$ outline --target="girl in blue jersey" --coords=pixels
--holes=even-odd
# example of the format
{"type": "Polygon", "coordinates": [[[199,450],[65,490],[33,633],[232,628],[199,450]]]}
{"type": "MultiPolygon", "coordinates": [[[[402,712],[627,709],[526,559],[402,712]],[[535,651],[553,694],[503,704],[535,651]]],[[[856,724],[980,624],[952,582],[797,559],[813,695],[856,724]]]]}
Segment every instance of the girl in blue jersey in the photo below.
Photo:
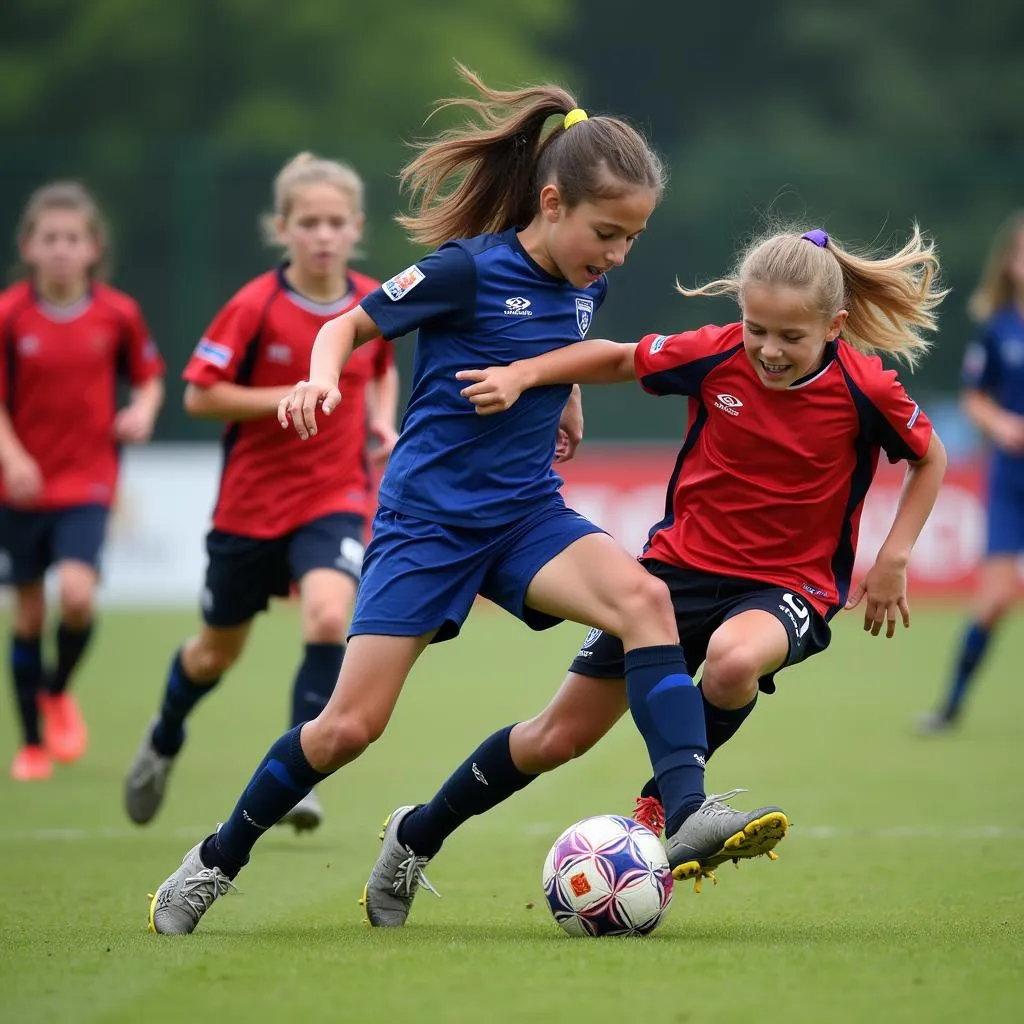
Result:
{"type": "Polygon", "coordinates": [[[969,306],[972,317],[983,325],[980,337],[966,349],[963,367],[963,410],[989,441],[993,449],[989,472],[987,515],[987,544],[971,621],[964,635],[948,687],[939,708],[923,716],[918,725],[922,733],[940,732],[953,726],[959,719],[968,690],[997,627],[1016,601],[1020,585],[1019,557],[1024,551],[1024,209],[1007,218],[994,238],[989,257],[969,306]]]}
{"type": "MultiPolygon", "coordinates": [[[[279,419],[305,439],[316,434],[318,409],[328,416],[341,400],[339,374],[353,347],[381,334],[388,339],[419,329],[410,403],[384,478],[339,682],[325,710],[315,720],[286,734],[271,747],[224,826],[192,849],[152,899],[149,925],[157,932],[188,934],[245,863],[256,840],[314,785],[358,756],[383,733],[410,670],[428,644],[455,637],[479,593],[539,630],[567,618],[612,632],[624,641],[626,688],[670,814],[684,815],[704,807],[703,770],[706,748],[701,698],[686,670],[667,589],[603,532],[563,503],[552,464],[560,437],[567,458],[581,435],[578,389],[563,384],[533,390],[506,416],[483,420],[461,396],[457,370],[532,357],[582,340],[606,293],[605,272],[622,264],[662,195],[663,167],[642,137],[622,120],[607,116],[588,118],[568,92],[551,86],[496,93],[460,67],[480,98],[444,102],[467,106],[480,120],[427,144],[403,172],[403,183],[418,200],[416,211],[402,220],[414,240],[441,248],[390,280],[353,310],[323,326],[314,346],[309,376],[279,406],[279,419]]],[[[492,736],[465,766],[460,783],[479,792],[468,813],[478,813],[533,779],[515,767],[508,728],[492,736]]],[[[701,837],[716,850],[736,834],[765,848],[778,842],[789,823],[777,807],[742,813],[718,803],[701,837]]],[[[387,889],[409,900],[421,882],[423,863],[401,840],[402,808],[385,825],[387,889]]]]}

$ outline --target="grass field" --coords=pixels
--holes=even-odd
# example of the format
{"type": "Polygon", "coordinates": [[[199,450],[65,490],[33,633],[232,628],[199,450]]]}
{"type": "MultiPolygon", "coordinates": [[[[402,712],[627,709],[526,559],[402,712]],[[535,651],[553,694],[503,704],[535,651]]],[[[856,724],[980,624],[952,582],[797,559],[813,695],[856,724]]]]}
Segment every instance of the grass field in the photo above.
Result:
{"type": "MultiPolygon", "coordinates": [[[[185,851],[228,812],[248,774],[282,726],[298,646],[295,613],[287,607],[262,620],[242,663],[196,716],[163,813],[149,829],[133,828],[120,811],[122,773],[155,706],[169,654],[194,623],[192,614],[108,614],[78,686],[93,734],[88,756],[41,785],[0,781],[0,1020],[8,1024],[35,1022],[326,1021],[618,1021],[645,1017],[670,1022],[1020,1021],[1024,1012],[1024,795],[1024,689],[1020,685],[1024,631],[1011,622],[991,655],[967,724],[954,736],[924,741],[911,735],[913,712],[931,703],[960,628],[958,611],[917,609],[914,630],[889,642],[864,636],[851,618],[839,623],[831,651],[782,677],[781,694],[763,701],[742,733],[709,766],[709,789],[750,788],[743,800],[781,803],[794,823],[775,864],[766,860],[720,869],[720,884],[697,895],[679,886],[665,924],[647,940],[573,940],[561,934],[547,914],[538,883],[544,853],[561,828],[586,814],[627,810],[646,773],[643,746],[629,723],[622,723],[595,752],[533,786],[453,838],[428,872],[444,899],[421,893],[406,930],[370,932],[355,901],[376,855],[378,823],[396,804],[424,799],[485,733],[540,708],[559,679],[582,631],[566,626],[535,637],[507,617],[477,612],[460,640],[427,652],[388,733],[363,759],[321,789],[329,820],[313,837],[272,831],[239,879],[243,894],[219,900],[193,937],[171,940],[146,933],[147,894],[174,868],[185,851]]],[[[0,756],[9,763],[15,738],[8,697],[0,726],[0,756]]]]}

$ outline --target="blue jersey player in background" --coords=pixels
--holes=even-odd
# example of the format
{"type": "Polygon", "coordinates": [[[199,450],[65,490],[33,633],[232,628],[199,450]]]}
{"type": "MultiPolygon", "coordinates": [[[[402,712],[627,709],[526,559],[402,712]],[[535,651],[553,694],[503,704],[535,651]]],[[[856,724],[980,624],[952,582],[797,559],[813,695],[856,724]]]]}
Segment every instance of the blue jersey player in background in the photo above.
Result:
{"type": "Polygon", "coordinates": [[[951,679],[941,705],[921,718],[919,728],[922,733],[936,733],[952,727],[962,714],[965,698],[996,628],[1015,602],[1020,584],[1018,560],[1024,551],[1024,209],[1007,218],[995,236],[988,259],[970,303],[971,315],[984,325],[979,337],[966,349],[963,370],[963,409],[992,445],[988,484],[986,550],[973,610],[973,618],[964,635],[951,679]]]}
{"type": "MultiPolygon", "coordinates": [[[[535,356],[582,340],[606,292],[604,273],[622,264],[662,195],[663,167],[642,137],[620,119],[587,116],[565,90],[549,86],[494,93],[467,70],[459,69],[481,98],[462,101],[481,121],[426,144],[402,174],[418,209],[402,220],[413,240],[442,247],[365,297],[359,307],[323,326],[314,345],[309,375],[279,407],[279,419],[305,439],[316,433],[318,408],[327,416],[340,403],[339,374],[355,343],[419,331],[410,402],[382,484],[341,674],[325,711],[273,743],[224,826],[194,847],[151,900],[150,928],[161,933],[189,933],[246,862],[254,843],[314,785],[356,758],[384,732],[409,672],[428,644],[456,636],[479,593],[539,630],[568,619],[609,631],[623,640],[627,693],[669,813],[705,805],[703,773],[707,746],[700,693],[688,677],[667,588],[597,526],[564,505],[552,467],[561,430],[564,457],[580,438],[578,393],[567,384],[534,389],[505,416],[481,418],[461,396],[456,371],[535,356]]],[[[516,767],[507,726],[483,743],[460,773],[460,810],[466,817],[486,810],[532,780],[516,767]]],[[[405,809],[389,818],[384,831],[383,878],[368,891],[367,914],[376,924],[406,912],[426,863],[401,840],[405,809]]],[[[716,814],[693,815],[679,828],[695,861],[771,823],[776,843],[789,823],[777,807],[742,813],[721,803],[716,814]]]]}

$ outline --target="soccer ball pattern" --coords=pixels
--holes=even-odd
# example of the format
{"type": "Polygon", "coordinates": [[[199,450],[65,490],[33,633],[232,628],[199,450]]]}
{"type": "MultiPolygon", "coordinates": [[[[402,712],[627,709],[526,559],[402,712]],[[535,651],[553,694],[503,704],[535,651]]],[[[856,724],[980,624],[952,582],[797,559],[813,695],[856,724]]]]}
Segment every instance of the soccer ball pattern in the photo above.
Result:
{"type": "Polygon", "coordinates": [[[557,923],[572,936],[640,935],[650,933],[661,921],[672,898],[673,880],[662,843],[648,829],[631,819],[612,815],[600,815],[584,819],[565,830],[551,847],[543,867],[543,886],[548,905],[557,923]]]}

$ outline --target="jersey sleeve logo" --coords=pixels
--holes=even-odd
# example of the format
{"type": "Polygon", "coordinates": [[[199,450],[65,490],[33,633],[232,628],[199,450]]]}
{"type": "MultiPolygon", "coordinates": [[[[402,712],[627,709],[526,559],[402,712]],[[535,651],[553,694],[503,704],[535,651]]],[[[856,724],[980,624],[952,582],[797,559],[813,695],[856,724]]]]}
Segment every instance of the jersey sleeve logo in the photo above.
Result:
{"type": "Polygon", "coordinates": [[[649,348],[649,354],[652,355],[657,354],[664,346],[668,339],[668,336],[660,335],[654,339],[649,348]]]}
{"type": "Polygon", "coordinates": [[[228,346],[213,341],[207,338],[203,338],[196,347],[194,355],[224,370],[229,366],[232,356],[232,350],[228,346]]]}
{"type": "Polygon", "coordinates": [[[594,308],[594,304],[592,299],[584,297],[576,297],[575,303],[576,307],[576,317],[579,333],[581,338],[585,337],[592,320],[594,308]]]}
{"type": "Polygon", "coordinates": [[[392,301],[398,301],[425,279],[424,274],[415,264],[383,283],[382,288],[392,301]]]}

